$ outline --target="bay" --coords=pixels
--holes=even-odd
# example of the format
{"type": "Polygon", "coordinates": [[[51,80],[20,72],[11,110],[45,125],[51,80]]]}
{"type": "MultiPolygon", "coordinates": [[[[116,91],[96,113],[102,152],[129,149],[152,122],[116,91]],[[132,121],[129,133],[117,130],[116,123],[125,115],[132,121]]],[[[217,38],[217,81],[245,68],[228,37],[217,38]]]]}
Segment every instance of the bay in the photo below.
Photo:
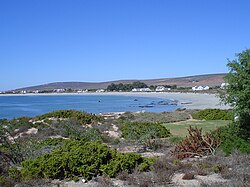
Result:
{"type": "Polygon", "coordinates": [[[180,107],[172,101],[167,99],[147,97],[130,96],[112,95],[26,95],[21,96],[0,96],[0,119],[5,118],[10,119],[19,117],[24,116],[32,117],[56,110],[69,109],[73,109],[87,112],[96,114],[112,112],[124,112],[128,111],[133,112],[137,111],[156,112],[173,111],[180,107]]]}

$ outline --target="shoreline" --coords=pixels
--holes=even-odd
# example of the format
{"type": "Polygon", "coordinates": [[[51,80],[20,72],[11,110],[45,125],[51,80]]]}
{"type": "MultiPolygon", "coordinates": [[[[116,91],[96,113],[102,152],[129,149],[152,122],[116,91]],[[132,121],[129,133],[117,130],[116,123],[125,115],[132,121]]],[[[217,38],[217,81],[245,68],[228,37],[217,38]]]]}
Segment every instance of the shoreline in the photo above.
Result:
{"type": "Polygon", "coordinates": [[[178,105],[182,107],[182,108],[191,109],[202,109],[211,108],[228,109],[231,107],[229,106],[220,104],[220,99],[215,95],[217,94],[201,93],[194,93],[172,92],[104,92],[98,93],[94,92],[92,93],[86,92],[88,93],[42,93],[32,94],[34,93],[26,94],[0,94],[0,98],[2,96],[56,96],[85,96],[89,95],[112,96],[122,96],[143,97],[148,97],[165,99],[176,100],[178,101],[178,105]]]}

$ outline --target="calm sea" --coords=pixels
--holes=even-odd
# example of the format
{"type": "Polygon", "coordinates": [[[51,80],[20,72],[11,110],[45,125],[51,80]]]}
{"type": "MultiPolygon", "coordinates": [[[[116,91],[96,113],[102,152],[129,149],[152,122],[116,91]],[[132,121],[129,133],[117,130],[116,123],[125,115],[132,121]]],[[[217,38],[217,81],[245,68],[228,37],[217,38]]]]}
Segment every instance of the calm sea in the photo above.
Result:
{"type": "Polygon", "coordinates": [[[74,109],[91,113],[95,113],[95,114],[111,112],[138,111],[159,112],[168,111],[172,111],[178,108],[179,106],[173,104],[170,100],[158,98],[145,97],[125,96],[91,95],[46,95],[42,96],[32,95],[30,96],[0,96],[0,118],[5,118],[9,119],[24,116],[32,117],[46,113],[52,111],[64,109],[74,109]]]}

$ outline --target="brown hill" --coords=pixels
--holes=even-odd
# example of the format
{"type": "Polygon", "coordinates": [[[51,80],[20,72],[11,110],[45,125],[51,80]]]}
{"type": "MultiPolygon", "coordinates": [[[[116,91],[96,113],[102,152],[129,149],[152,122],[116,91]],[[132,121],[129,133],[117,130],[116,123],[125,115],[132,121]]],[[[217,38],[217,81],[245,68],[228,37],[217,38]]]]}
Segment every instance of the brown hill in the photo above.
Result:
{"type": "Polygon", "coordinates": [[[202,85],[203,86],[207,85],[211,87],[220,86],[224,81],[224,76],[227,74],[208,74],[206,75],[200,75],[183,77],[173,78],[152,79],[144,80],[122,80],[103,82],[93,82],[95,83],[89,82],[58,82],[40,85],[16,89],[15,91],[25,90],[29,91],[42,90],[66,89],[101,89],[101,88],[106,89],[109,84],[113,83],[117,84],[119,83],[128,84],[136,81],[140,81],[145,83],[148,85],[176,85],[179,87],[190,87],[198,85],[202,85]]]}

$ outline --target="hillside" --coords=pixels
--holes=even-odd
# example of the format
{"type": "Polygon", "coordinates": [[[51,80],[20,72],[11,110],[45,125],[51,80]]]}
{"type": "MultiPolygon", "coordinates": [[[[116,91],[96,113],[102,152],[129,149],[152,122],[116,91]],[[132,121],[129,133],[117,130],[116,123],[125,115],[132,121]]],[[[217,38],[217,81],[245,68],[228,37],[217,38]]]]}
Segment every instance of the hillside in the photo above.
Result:
{"type": "Polygon", "coordinates": [[[224,78],[225,74],[208,74],[206,75],[199,75],[183,77],[173,78],[152,79],[142,80],[122,80],[103,82],[58,82],[40,85],[22,88],[16,89],[16,91],[23,90],[33,91],[38,90],[42,90],[65,89],[98,89],[102,88],[106,89],[109,84],[114,83],[121,83],[125,84],[134,82],[135,81],[140,81],[145,83],[148,85],[176,85],[179,87],[190,87],[198,85],[207,85],[211,87],[218,86],[219,86],[224,82],[224,78]]]}

